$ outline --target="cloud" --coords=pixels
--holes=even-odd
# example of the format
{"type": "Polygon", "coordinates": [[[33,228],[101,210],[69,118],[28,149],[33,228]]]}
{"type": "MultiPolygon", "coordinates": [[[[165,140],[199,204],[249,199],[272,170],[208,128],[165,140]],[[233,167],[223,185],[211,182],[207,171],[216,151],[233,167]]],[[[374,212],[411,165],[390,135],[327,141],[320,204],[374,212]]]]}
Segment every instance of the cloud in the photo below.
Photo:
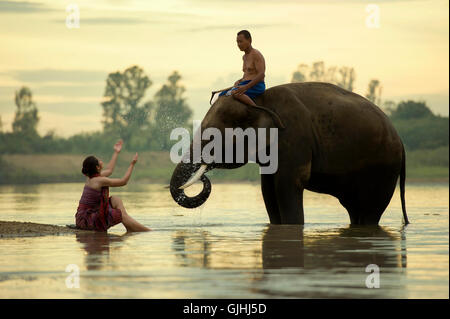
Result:
{"type": "Polygon", "coordinates": [[[37,70],[14,70],[0,73],[0,74],[4,75],[8,75],[19,81],[26,82],[36,83],[49,82],[80,82],[84,83],[89,82],[105,82],[109,72],[105,71],[74,70],[67,70],[45,69],[39,69],[37,70]]]}
{"type": "Polygon", "coordinates": [[[202,31],[225,30],[233,30],[252,29],[267,28],[271,27],[286,26],[290,26],[294,24],[283,23],[279,23],[281,24],[250,24],[242,25],[234,24],[214,25],[204,26],[185,29],[185,31],[195,32],[202,31]]]}
{"type": "MultiPolygon", "coordinates": [[[[136,25],[141,24],[156,25],[160,25],[164,24],[168,25],[177,24],[181,24],[185,25],[187,21],[197,19],[202,16],[195,14],[168,12],[147,11],[138,11],[122,13],[118,16],[116,11],[111,11],[113,15],[107,16],[97,16],[89,17],[81,16],[80,21],[80,25],[136,25]],[[145,18],[138,17],[144,15],[145,15],[145,18]]],[[[65,23],[65,19],[52,19],[51,22],[59,24],[65,23]]]]}
{"type": "Polygon", "coordinates": [[[29,2],[21,1],[17,2],[13,1],[0,1],[0,13],[30,13],[43,12],[47,12],[56,11],[53,9],[48,7],[44,4],[35,2],[29,2]]]}
{"type": "MultiPolygon", "coordinates": [[[[97,131],[102,129],[101,116],[100,112],[94,116],[90,114],[86,115],[82,113],[75,115],[58,114],[39,110],[40,120],[37,127],[39,134],[43,135],[53,129],[58,136],[68,137],[83,132],[88,132],[97,131]]],[[[11,125],[14,119],[14,113],[10,113],[2,114],[3,128],[4,131],[12,131],[11,125]]]]}
{"type": "MultiPolygon", "coordinates": [[[[323,4],[334,4],[363,3],[377,3],[375,4],[384,3],[388,3],[411,2],[419,2],[417,1],[426,2],[430,2],[433,0],[371,0],[279,0],[275,2],[272,0],[246,0],[245,3],[253,3],[256,5],[259,3],[284,4],[292,3],[301,5],[306,4],[322,5],[323,4]]],[[[205,0],[187,0],[187,2],[200,3],[205,4],[205,0]]],[[[223,3],[223,0],[208,0],[207,2],[211,4],[212,3],[223,3]]],[[[227,0],[227,2],[236,3],[240,4],[244,1],[240,0],[227,0]]]]}
{"type": "MultiPolygon", "coordinates": [[[[118,25],[123,24],[127,25],[134,24],[139,24],[148,23],[155,24],[168,23],[163,21],[151,21],[144,19],[137,18],[131,17],[97,17],[93,18],[80,18],[80,25],[118,25]]],[[[65,20],[57,19],[53,19],[52,22],[60,24],[65,22],[65,20]]]]}
{"type": "MultiPolygon", "coordinates": [[[[79,69],[65,70],[45,68],[47,69],[25,70],[12,70],[4,72],[0,72],[0,76],[5,76],[10,77],[19,82],[38,84],[48,83],[63,90],[62,86],[77,88],[81,89],[87,82],[89,86],[95,85],[96,86],[101,85],[103,88],[106,84],[106,79],[110,73],[120,72],[123,73],[126,68],[106,71],[98,70],[85,70],[79,69]],[[79,86],[72,84],[82,84],[79,86]]],[[[152,87],[164,83],[169,75],[173,71],[168,71],[165,73],[151,71],[149,72],[144,68],[145,74],[149,77],[152,82],[152,87]]],[[[130,64],[131,67],[134,64],[130,64]]]]}

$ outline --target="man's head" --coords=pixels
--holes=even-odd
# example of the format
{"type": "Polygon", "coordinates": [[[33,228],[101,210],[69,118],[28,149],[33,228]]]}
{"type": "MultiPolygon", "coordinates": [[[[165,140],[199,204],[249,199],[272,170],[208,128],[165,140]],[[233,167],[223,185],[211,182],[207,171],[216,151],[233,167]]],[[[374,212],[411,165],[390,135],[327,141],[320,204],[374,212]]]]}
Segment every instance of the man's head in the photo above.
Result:
{"type": "Polygon", "coordinates": [[[239,48],[241,51],[245,51],[251,44],[252,40],[250,32],[246,30],[242,30],[237,33],[237,44],[239,48]]]}

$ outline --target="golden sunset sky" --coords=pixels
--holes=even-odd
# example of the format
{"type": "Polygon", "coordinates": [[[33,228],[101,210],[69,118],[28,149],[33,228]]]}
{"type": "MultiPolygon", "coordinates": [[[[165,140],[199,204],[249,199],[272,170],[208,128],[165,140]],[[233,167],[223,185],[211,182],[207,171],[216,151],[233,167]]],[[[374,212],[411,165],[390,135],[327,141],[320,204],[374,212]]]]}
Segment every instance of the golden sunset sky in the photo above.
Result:
{"type": "Polygon", "coordinates": [[[211,91],[229,86],[242,76],[242,53],[236,46],[236,33],[243,28],[252,33],[254,47],[262,52],[266,61],[266,86],[270,87],[289,82],[293,73],[301,62],[310,65],[316,61],[324,61],[326,66],[350,66],[356,70],[355,92],[364,96],[370,79],[379,79],[383,87],[382,100],[423,99],[436,114],[449,115],[449,0],[370,0],[226,0],[140,0],[66,1],[0,1],[0,115],[3,121],[3,131],[10,131],[15,110],[14,92],[24,85],[31,89],[41,117],[39,132],[44,134],[53,128],[59,136],[67,136],[80,132],[101,129],[102,108],[100,104],[108,74],[135,65],[142,67],[153,83],[145,98],[151,99],[172,71],[176,70],[182,75],[188,104],[194,111],[194,119],[202,119],[208,108],[211,91]],[[80,28],[66,27],[67,7],[70,3],[78,5],[80,12],[80,28]],[[369,4],[377,4],[379,9],[379,28],[369,28],[366,23],[370,13],[365,10],[369,4]]]}

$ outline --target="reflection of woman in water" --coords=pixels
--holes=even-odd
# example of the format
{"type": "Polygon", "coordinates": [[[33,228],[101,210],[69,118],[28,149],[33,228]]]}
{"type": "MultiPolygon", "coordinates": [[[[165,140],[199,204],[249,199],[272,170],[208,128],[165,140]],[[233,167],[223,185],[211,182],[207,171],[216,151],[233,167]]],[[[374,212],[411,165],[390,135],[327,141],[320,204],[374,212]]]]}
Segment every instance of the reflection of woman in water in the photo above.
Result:
{"type": "Polygon", "coordinates": [[[138,154],[136,153],[127,171],[123,177],[119,179],[108,178],[113,172],[118,155],[121,150],[123,143],[121,139],[114,146],[114,153],[110,162],[104,170],[103,167],[103,162],[92,156],[87,157],[83,163],[82,173],[88,177],[80,200],[76,215],[75,214],[77,228],[88,230],[105,231],[109,228],[121,222],[129,232],[138,231],[149,231],[150,229],[139,223],[128,215],[121,199],[116,196],[109,197],[109,187],[119,187],[127,184],[138,158],[138,154]]]}
{"type": "Polygon", "coordinates": [[[110,264],[109,260],[111,247],[114,250],[120,249],[123,245],[123,241],[127,238],[132,235],[128,233],[119,236],[105,232],[76,232],[76,238],[77,242],[82,243],[81,247],[85,250],[85,265],[88,270],[101,270],[105,265],[110,264]],[[113,243],[119,243],[119,245],[115,245],[114,249],[112,246],[113,243]]]}

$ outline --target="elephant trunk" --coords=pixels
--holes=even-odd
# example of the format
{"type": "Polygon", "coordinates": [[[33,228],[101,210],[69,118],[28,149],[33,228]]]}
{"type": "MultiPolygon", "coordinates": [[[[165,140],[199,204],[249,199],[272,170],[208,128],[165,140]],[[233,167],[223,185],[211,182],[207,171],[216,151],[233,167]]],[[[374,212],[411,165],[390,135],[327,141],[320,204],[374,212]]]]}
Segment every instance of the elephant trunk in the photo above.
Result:
{"type": "Polygon", "coordinates": [[[187,163],[180,162],[176,167],[172,175],[170,183],[170,191],[173,198],[180,206],[187,208],[195,208],[201,206],[209,197],[211,190],[211,184],[208,178],[203,174],[206,169],[206,165],[187,163]],[[190,197],[185,194],[184,189],[196,182],[195,181],[199,179],[203,182],[203,189],[199,194],[193,197],[190,197]],[[194,175],[192,179],[190,177],[194,175]]]}

